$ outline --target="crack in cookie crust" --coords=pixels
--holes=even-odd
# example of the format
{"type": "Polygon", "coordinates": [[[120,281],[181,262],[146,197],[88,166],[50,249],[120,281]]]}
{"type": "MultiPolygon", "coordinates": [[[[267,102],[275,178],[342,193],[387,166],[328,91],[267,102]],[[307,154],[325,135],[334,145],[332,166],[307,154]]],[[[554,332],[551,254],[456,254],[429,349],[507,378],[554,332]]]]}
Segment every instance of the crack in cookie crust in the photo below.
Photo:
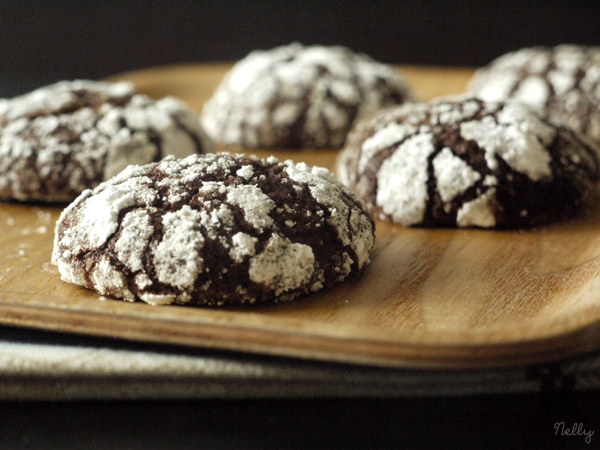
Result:
{"type": "Polygon", "coordinates": [[[216,141],[226,145],[240,145],[252,148],[260,147],[307,148],[341,147],[351,126],[358,120],[382,107],[399,104],[412,97],[404,80],[392,67],[375,61],[365,55],[355,53],[344,47],[305,46],[295,43],[266,51],[254,51],[234,66],[204,108],[201,118],[205,129],[216,141]]]}
{"type": "Polygon", "coordinates": [[[72,200],[85,189],[92,188],[123,170],[128,164],[143,164],[159,160],[170,153],[178,157],[212,150],[212,144],[198,123],[198,116],[179,101],[169,97],[156,101],[134,92],[130,83],[109,83],[78,80],[61,82],[38,89],[28,94],[8,100],[0,101],[0,198],[28,201],[66,202],[72,200]]]}
{"type": "Polygon", "coordinates": [[[550,120],[567,125],[594,143],[600,149],[600,47],[569,45],[560,45],[555,47],[537,47],[525,48],[501,56],[476,72],[468,85],[468,90],[480,98],[490,101],[500,101],[513,100],[523,102],[539,108],[546,113],[550,120]]]}
{"type": "Polygon", "coordinates": [[[91,288],[102,294],[130,300],[140,299],[149,303],[214,304],[285,300],[332,285],[359,271],[370,261],[369,254],[374,242],[374,224],[363,202],[346,188],[326,169],[269,158],[265,160],[226,154],[192,155],[184,159],[167,158],[161,162],[143,166],[129,166],[125,171],[94,189],[85,191],[63,213],[57,223],[53,259],[65,281],[91,288]]]}
{"type": "Polygon", "coordinates": [[[441,99],[428,104],[421,103],[408,104],[381,112],[372,119],[359,124],[350,136],[337,161],[337,170],[342,181],[364,199],[373,214],[383,220],[404,225],[476,227],[527,227],[559,220],[577,212],[593,193],[598,176],[598,162],[594,150],[571,130],[551,123],[543,118],[532,108],[516,102],[487,102],[466,96],[441,99]]]}

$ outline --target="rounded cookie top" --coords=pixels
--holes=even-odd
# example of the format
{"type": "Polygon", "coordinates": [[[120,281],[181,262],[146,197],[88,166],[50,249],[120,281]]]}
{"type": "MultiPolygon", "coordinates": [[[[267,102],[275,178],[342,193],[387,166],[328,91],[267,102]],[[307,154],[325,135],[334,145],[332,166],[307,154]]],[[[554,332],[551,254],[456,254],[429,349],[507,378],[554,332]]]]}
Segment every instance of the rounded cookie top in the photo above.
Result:
{"type": "Polygon", "coordinates": [[[494,101],[517,100],[544,109],[551,120],[564,123],[580,133],[600,148],[600,47],[593,47],[570,45],[560,45],[555,47],[537,47],[525,48],[501,56],[485,67],[476,71],[468,86],[468,91],[485,100],[494,101]]]}
{"type": "Polygon", "coordinates": [[[211,149],[211,142],[199,125],[198,116],[176,99],[170,97],[155,101],[144,95],[136,94],[131,83],[111,83],[82,80],[60,82],[12,99],[0,100],[0,199],[58,202],[71,201],[85,189],[94,187],[123,170],[128,164],[143,164],[159,160],[170,154],[181,157],[211,149]]]}
{"type": "Polygon", "coordinates": [[[381,112],[375,117],[358,125],[349,138],[337,161],[337,171],[342,181],[361,196],[375,215],[381,219],[408,226],[506,227],[511,228],[528,227],[563,219],[575,213],[592,195],[599,177],[597,156],[593,149],[569,128],[554,125],[539,116],[535,109],[519,102],[488,102],[468,97],[441,98],[429,104],[420,103],[408,104],[381,112]]]}
{"type": "Polygon", "coordinates": [[[384,106],[399,104],[411,96],[403,78],[390,66],[375,61],[363,54],[358,54],[345,47],[305,46],[295,43],[265,51],[254,51],[234,65],[205,106],[201,116],[202,122],[209,135],[219,143],[226,145],[239,145],[252,148],[260,147],[299,148],[340,148],[356,120],[372,113],[384,106]]]}
{"type": "Polygon", "coordinates": [[[374,241],[374,224],[363,202],[340,183],[328,170],[287,161],[282,163],[272,156],[266,160],[226,154],[209,154],[177,159],[169,157],[158,163],[129,167],[119,175],[91,190],[86,191],[64,210],[57,223],[52,261],[57,264],[63,280],[93,289],[102,294],[133,301],[139,299],[152,304],[216,304],[287,300],[341,281],[367,264],[374,241]]]}

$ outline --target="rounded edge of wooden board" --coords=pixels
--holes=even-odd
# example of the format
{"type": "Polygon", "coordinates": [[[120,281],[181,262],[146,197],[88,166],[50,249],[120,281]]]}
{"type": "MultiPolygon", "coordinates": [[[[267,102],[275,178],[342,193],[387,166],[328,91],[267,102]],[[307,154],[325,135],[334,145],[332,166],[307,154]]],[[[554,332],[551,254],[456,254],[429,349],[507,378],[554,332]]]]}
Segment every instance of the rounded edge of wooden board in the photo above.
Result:
{"type": "MultiPolygon", "coordinates": [[[[304,333],[289,329],[266,329],[255,324],[245,326],[207,320],[181,320],[177,318],[166,316],[149,320],[134,309],[129,313],[68,309],[69,321],[65,323],[65,308],[41,304],[34,294],[10,293],[16,300],[0,299],[0,322],[7,325],[125,340],[258,354],[280,357],[401,369],[487,369],[503,367],[526,366],[555,362],[561,359],[577,357],[600,349],[600,322],[552,336],[512,342],[468,344],[428,344],[359,337],[355,338],[342,337],[323,333],[304,333]]],[[[148,309],[148,305],[134,304],[148,309]]]]}

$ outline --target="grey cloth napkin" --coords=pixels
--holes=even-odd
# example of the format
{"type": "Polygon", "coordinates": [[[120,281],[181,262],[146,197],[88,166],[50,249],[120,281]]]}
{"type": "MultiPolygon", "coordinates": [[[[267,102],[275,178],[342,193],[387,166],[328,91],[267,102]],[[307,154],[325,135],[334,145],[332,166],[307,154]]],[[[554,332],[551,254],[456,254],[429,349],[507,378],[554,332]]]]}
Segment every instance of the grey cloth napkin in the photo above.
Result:
{"type": "Polygon", "coordinates": [[[189,348],[130,342],[44,332],[0,326],[0,399],[41,400],[126,399],[258,398],[365,397],[435,396],[534,392],[547,390],[558,391],[586,391],[600,389],[600,352],[558,363],[482,370],[424,370],[371,367],[189,348]]]}

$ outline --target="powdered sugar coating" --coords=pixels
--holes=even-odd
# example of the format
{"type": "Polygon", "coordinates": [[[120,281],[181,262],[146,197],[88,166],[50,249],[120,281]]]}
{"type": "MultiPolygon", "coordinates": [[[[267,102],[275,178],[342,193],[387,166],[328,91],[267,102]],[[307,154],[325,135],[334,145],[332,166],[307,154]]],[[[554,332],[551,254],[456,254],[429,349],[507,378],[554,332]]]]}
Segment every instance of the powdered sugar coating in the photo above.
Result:
{"type": "Polygon", "coordinates": [[[251,259],[249,270],[249,277],[253,282],[270,286],[277,295],[306,286],[310,281],[315,269],[315,260],[313,252],[310,246],[299,243],[291,243],[288,238],[283,238],[278,234],[273,234],[269,240],[263,252],[256,257],[251,259]]]}
{"type": "Polygon", "coordinates": [[[527,108],[523,108],[520,104],[510,103],[500,109],[496,117],[488,115],[479,120],[463,121],[460,126],[460,133],[463,138],[477,142],[479,146],[485,150],[485,157],[488,167],[493,170],[498,168],[498,156],[517,171],[525,174],[533,181],[553,177],[550,165],[551,159],[547,146],[553,139],[556,133],[555,127],[545,123],[534,114],[530,114],[527,108]]]}
{"type": "Polygon", "coordinates": [[[264,193],[261,189],[253,185],[243,185],[227,191],[227,202],[232,205],[240,207],[243,211],[245,220],[255,228],[261,232],[264,228],[270,228],[273,224],[273,220],[269,215],[270,211],[275,207],[275,204],[268,195],[264,193]]]}
{"type": "Polygon", "coordinates": [[[63,202],[72,200],[85,189],[94,187],[103,181],[119,173],[129,164],[144,164],[161,159],[169,154],[179,157],[210,150],[213,146],[198,122],[198,116],[179,101],[169,97],[155,101],[144,95],[136,94],[131,83],[111,83],[77,80],[61,82],[38,89],[26,95],[3,101],[0,105],[0,198],[27,201],[63,202]]]}
{"type": "Polygon", "coordinates": [[[600,147],[600,47],[592,46],[561,45],[554,47],[538,47],[524,48],[501,56],[476,72],[468,85],[468,90],[484,100],[494,101],[517,100],[543,109],[550,120],[566,124],[600,147]]]}
{"type": "Polygon", "coordinates": [[[383,162],[380,168],[378,176],[378,189],[376,197],[376,204],[382,207],[383,214],[392,218],[393,222],[409,225],[420,223],[423,219],[428,198],[427,187],[427,162],[429,157],[434,151],[432,135],[428,133],[424,134],[418,134],[407,139],[401,144],[396,152],[383,162]]]}
{"type": "Polygon", "coordinates": [[[552,124],[540,116],[536,109],[517,102],[487,102],[466,96],[437,99],[430,103],[413,103],[382,111],[372,119],[359,124],[349,137],[347,144],[338,157],[337,170],[341,180],[363,198],[372,212],[381,219],[404,225],[476,227],[525,227],[558,220],[573,214],[591,197],[599,176],[596,152],[570,129],[552,124]]]}
{"type": "Polygon", "coordinates": [[[161,241],[154,245],[150,245],[157,281],[160,283],[176,287],[183,290],[192,288],[198,273],[204,269],[204,260],[200,255],[205,242],[204,238],[200,230],[200,212],[184,204],[179,210],[162,214],[163,235],[161,241]]]}
{"type": "Polygon", "coordinates": [[[497,222],[494,212],[494,207],[493,203],[495,199],[496,189],[491,187],[489,190],[472,200],[465,202],[457,212],[456,222],[458,227],[471,227],[490,228],[496,226],[497,222]]]}
{"type": "Polygon", "coordinates": [[[115,244],[115,250],[119,259],[127,268],[133,272],[140,272],[143,268],[143,260],[145,248],[145,241],[149,240],[154,230],[150,221],[150,216],[147,211],[138,209],[129,212],[122,218],[122,232],[115,244]]]}
{"type": "Polygon", "coordinates": [[[473,169],[459,157],[455,155],[449,147],[444,147],[432,161],[434,171],[434,175],[438,181],[437,186],[441,199],[445,202],[450,202],[457,196],[463,193],[481,179],[481,174],[473,169]]]}
{"type": "Polygon", "coordinates": [[[254,51],[234,65],[212,97],[205,105],[201,118],[206,131],[218,142],[225,145],[240,145],[248,147],[313,148],[331,147],[336,148],[342,145],[351,126],[358,120],[373,113],[382,107],[401,103],[412,96],[404,80],[392,67],[375,61],[363,54],[357,54],[344,47],[306,46],[296,43],[264,51],[254,51]]]}
{"type": "Polygon", "coordinates": [[[374,242],[374,224],[363,202],[346,188],[327,169],[279,161],[272,157],[266,160],[226,154],[209,154],[177,159],[169,157],[160,162],[142,166],[131,166],[121,174],[91,190],[87,190],[65,209],[57,223],[53,258],[64,280],[93,289],[101,294],[131,300],[139,299],[152,304],[212,304],[285,300],[332,285],[357,272],[369,262],[369,254],[374,242]]]}

